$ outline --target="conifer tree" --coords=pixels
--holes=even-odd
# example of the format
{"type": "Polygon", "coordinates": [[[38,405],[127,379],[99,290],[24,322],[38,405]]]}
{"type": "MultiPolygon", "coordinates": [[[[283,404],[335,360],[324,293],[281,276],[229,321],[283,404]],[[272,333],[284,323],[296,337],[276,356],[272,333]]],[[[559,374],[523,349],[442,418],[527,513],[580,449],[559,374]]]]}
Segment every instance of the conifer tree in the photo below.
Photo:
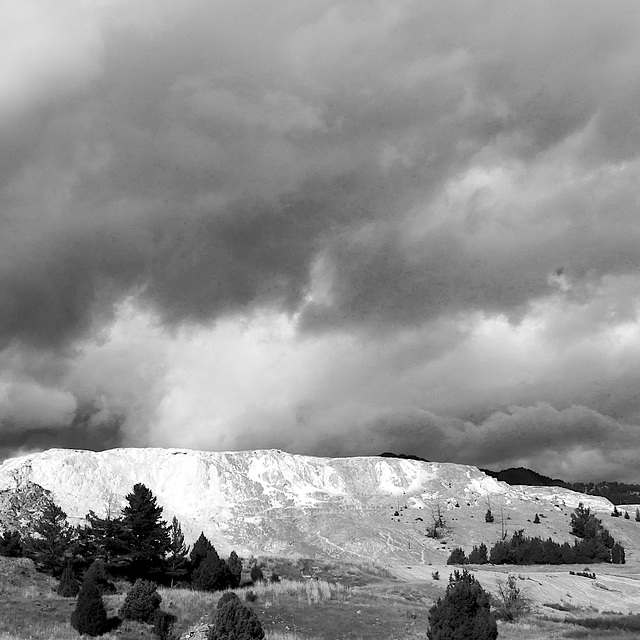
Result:
{"type": "Polygon", "coordinates": [[[76,575],[70,562],[68,562],[63,571],[56,592],[63,597],[74,597],[78,595],[80,587],[80,585],[76,575]]]}
{"type": "Polygon", "coordinates": [[[126,497],[128,504],[124,509],[122,521],[124,538],[123,542],[127,545],[128,551],[126,558],[127,564],[127,572],[130,578],[147,578],[160,577],[166,569],[164,560],[170,546],[169,528],[161,517],[163,510],[157,503],[155,496],[144,484],[137,483],[126,497]]]}
{"type": "Polygon", "coordinates": [[[261,623],[254,611],[245,605],[237,598],[230,598],[217,608],[214,620],[214,624],[208,633],[207,640],[262,640],[265,636],[261,623]]]}
{"type": "Polygon", "coordinates": [[[202,531],[189,554],[192,570],[192,572],[195,571],[201,562],[213,548],[211,542],[206,537],[202,531]]]}
{"type": "Polygon", "coordinates": [[[171,587],[175,581],[186,577],[189,571],[188,549],[184,543],[184,537],[178,520],[174,515],[169,533],[170,537],[169,554],[166,561],[167,567],[166,573],[171,581],[171,587]]]}
{"type": "Polygon", "coordinates": [[[11,557],[22,557],[23,553],[23,548],[21,534],[17,531],[13,531],[5,530],[0,540],[0,556],[11,557]]]}
{"type": "Polygon", "coordinates": [[[24,546],[24,554],[33,560],[38,569],[55,577],[60,576],[71,553],[73,542],[73,530],[68,523],[66,513],[53,502],[49,502],[45,507],[42,513],[36,520],[32,528],[32,534],[26,538],[24,546]]]}
{"type": "Polygon", "coordinates": [[[80,589],[75,609],[71,616],[71,626],[78,631],[81,635],[85,634],[93,637],[101,635],[107,630],[107,615],[103,600],[99,590],[93,579],[88,580],[84,580],[80,589]]]}
{"type": "Polygon", "coordinates": [[[459,547],[453,549],[450,554],[449,558],[447,560],[447,565],[459,565],[466,564],[469,562],[463,549],[459,547]]]}
{"type": "Polygon", "coordinates": [[[474,546],[472,550],[469,555],[468,562],[472,564],[484,564],[488,563],[488,551],[487,547],[485,543],[482,543],[478,546],[474,546]]]}
{"type": "Polygon", "coordinates": [[[122,517],[114,517],[110,512],[103,518],[96,515],[94,511],[90,510],[86,517],[88,524],[80,534],[81,543],[83,547],[82,555],[102,559],[108,569],[116,574],[123,573],[128,564],[130,549],[126,541],[127,535],[122,517]]]}
{"type": "Polygon", "coordinates": [[[623,546],[617,543],[615,543],[611,550],[611,560],[613,564],[625,564],[626,562],[625,554],[625,550],[623,546]]]}
{"type": "Polygon", "coordinates": [[[630,515],[629,515],[628,511],[625,510],[624,515],[624,519],[630,520],[628,519],[630,519],[630,515]]]}
{"type": "Polygon", "coordinates": [[[119,613],[122,619],[136,621],[144,623],[152,623],[154,616],[159,609],[162,599],[157,590],[157,585],[153,582],[141,579],[138,579],[127,594],[119,613]]]}
{"type": "Polygon", "coordinates": [[[89,580],[95,583],[98,589],[102,595],[115,592],[116,588],[109,575],[104,561],[100,559],[96,559],[86,571],[83,578],[84,582],[89,580]]]}
{"type": "Polygon", "coordinates": [[[228,569],[229,573],[230,585],[229,583],[230,588],[235,588],[239,587],[241,581],[242,569],[242,561],[237,555],[235,551],[232,551],[229,557],[227,564],[228,569]]]}
{"type": "Polygon", "coordinates": [[[215,549],[213,547],[198,565],[193,574],[192,579],[192,585],[194,589],[202,591],[212,591],[223,590],[229,587],[230,581],[229,570],[224,560],[220,559],[215,549]]]}
{"type": "Polygon", "coordinates": [[[255,563],[251,568],[250,573],[250,577],[252,582],[256,583],[264,580],[264,575],[262,569],[255,563]]]}
{"type": "Polygon", "coordinates": [[[494,517],[492,514],[491,509],[488,509],[485,515],[485,521],[488,523],[493,523],[495,518],[494,517]]]}
{"type": "Polygon", "coordinates": [[[638,508],[636,509],[635,520],[638,522],[640,522],[640,508],[638,508]]]}
{"type": "Polygon", "coordinates": [[[536,524],[540,524],[540,520],[538,512],[537,514],[536,512],[535,517],[533,523],[536,524]]]}
{"type": "Polygon", "coordinates": [[[429,612],[429,619],[430,627],[427,633],[429,640],[496,640],[498,633],[495,617],[490,609],[490,596],[482,587],[472,574],[465,569],[461,574],[457,569],[450,577],[445,596],[439,599],[429,612]]]}

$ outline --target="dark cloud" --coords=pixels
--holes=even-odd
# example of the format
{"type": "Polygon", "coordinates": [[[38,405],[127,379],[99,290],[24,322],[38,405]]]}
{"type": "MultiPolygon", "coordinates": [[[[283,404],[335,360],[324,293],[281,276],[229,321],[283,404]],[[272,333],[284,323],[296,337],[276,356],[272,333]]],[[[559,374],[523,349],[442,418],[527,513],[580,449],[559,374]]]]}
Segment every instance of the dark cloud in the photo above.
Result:
{"type": "Polygon", "coordinates": [[[523,460],[571,465],[566,470],[613,469],[616,441],[636,448],[633,424],[640,423],[636,363],[640,259],[640,227],[637,222],[640,165],[638,4],[551,2],[527,6],[506,2],[434,6],[420,2],[286,2],[277,6],[256,2],[159,2],[151,9],[114,0],[97,8],[69,0],[54,11],[29,0],[9,10],[0,48],[20,55],[0,55],[0,364],[0,421],[13,449],[55,442],[70,446],[173,443],[178,431],[191,446],[281,446],[301,450],[419,447],[428,441],[438,457],[487,464],[523,460]],[[86,421],[70,418],[88,404],[96,409],[86,421]],[[516,450],[527,441],[528,458],[516,450]]]}

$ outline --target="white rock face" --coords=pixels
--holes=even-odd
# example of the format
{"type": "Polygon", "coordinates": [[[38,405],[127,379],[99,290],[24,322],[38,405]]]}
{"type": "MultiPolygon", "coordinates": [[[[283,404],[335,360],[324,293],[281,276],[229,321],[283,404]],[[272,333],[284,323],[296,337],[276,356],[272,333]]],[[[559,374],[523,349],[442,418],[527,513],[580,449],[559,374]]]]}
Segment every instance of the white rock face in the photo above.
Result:
{"type": "Polygon", "coordinates": [[[434,553],[442,555],[440,543],[424,536],[436,507],[458,517],[465,510],[477,523],[486,510],[525,508],[542,513],[558,509],[573,509],[581,501],[595,511],[608,512],[613,507],[606,499],[593,497],[558,488],[513,487],[488,477],[473,466],[377,457],[327,458],[294,455],[275,450],[235,452],[207,452],[181,449],[125,448],[98,452],[57,449],[6,460],[0,466],[0,491],[11,493],[32,482],[51,492],[51,498],[65,510],[71,523],[81,522],[90,509],[101,515],[118,513],[135,483],[143,483],[155,494],[168,522],[175,515],[179,519],[188,542],[193,542],[202,530],[222,553],[235,549],[243,555],[272,553],[338,557],[383,562],[396,560],[426,562],[434,553]]]}

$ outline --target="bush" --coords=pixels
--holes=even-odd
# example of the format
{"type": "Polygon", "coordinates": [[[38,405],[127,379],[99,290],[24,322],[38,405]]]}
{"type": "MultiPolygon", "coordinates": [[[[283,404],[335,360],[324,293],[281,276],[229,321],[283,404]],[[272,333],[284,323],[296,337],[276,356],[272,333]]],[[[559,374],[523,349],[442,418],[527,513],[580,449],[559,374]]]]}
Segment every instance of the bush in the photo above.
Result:
{"type": "Polygon", "coordinates": [[[107,615],[102,596],[97,586],[93,580],[89,579],[84,581],[80,589],[75,608],[71,616],[71,626],[78,631],[78,633],[95,637],[101,635],[107,631],[107,615]]]}
{"type": "Polygon", "coordinates": [[[218,601],[217,605],[217,609],[219,609],[226,604],[230,602],[235,602],[239,603],[240,600],[236,593],[232,592],[225,592],[218,601]]]}
{"type": "Polygon", "coordinates": [[[68,563],[62,573],[57,590],[58,595],[65,597],[74,597],[78,595],[80,588],[79,582],[71,565],[68,563]]]}
{"type": "Polygon", "coordinates": [[[230,599],[217,608],[213,626],[207,634],[207,640],[262,640],[265,636],[261,623],[255,613],[237,599],[230,599]]]}
{"type": "Polygon", "coordinates": [[[21,536],[18,531],[10,531],[6,530],[0,538],[0,556],[11,557],[22,557],[23,553],[23,549],[21,536]]]}
{"type": "Polygon", "coordinates": [[[459,547],[454,549],[453,549],[447,561],[447,565],[459,565],[466,564],[469,562],[463,549],[459,547]]]}
{"type": "Polygon", "coordinates": [[[429,611],[429,619],[430,627],[427,633],[429,640],[495,640],[498,634],[496,620],[490,609],[491,605],[490,595],[486,592],[472,574],[465,570],[461,573],[457,569],[451,577],[444,597],[439,599],[429,611]]]}
{"type": "Polygon", "coordinates": [[[509,574],[505,583],[499,580],[497,581],[498,595],[494,600],[498,617],[509,622],[514,622],[530,610],[530,602],[518,585],[516,576],[509,574]]]}
{"type": "Polygon", "coordinates": [[[146,623],[153,623],[154,616],[158,610],[162,599],[157,591],[157,587],[155,583],[142,579],[138,579],[133,586],[125,598],[124,602],[119,612],[122,619],[136,621],[146,623]]]}

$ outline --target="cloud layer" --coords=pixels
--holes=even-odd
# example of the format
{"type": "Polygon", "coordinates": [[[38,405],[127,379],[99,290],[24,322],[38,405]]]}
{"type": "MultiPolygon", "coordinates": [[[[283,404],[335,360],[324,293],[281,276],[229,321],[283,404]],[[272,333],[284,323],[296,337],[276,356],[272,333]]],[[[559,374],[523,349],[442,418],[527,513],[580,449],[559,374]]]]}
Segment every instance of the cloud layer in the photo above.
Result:
{"type": "Polygon", "coordinates": [[[217,448],[273,446],[309,453],[371,453],[388,448],[483,465],[527,464],[552,475],[630,477],[640,447],[638,386],[640,104],[640,38],[635,27],[640,11],[636,3],[547,2],[530,6],[501,2],[432,6],[418,1],[294,1],[275,4],[187,1],[183,3],[63,0],[52,10],[33,0],[0,4],[6,19],[0,29],[0,419],[4,456],[23,447],[165,444],[217,448]]]}

